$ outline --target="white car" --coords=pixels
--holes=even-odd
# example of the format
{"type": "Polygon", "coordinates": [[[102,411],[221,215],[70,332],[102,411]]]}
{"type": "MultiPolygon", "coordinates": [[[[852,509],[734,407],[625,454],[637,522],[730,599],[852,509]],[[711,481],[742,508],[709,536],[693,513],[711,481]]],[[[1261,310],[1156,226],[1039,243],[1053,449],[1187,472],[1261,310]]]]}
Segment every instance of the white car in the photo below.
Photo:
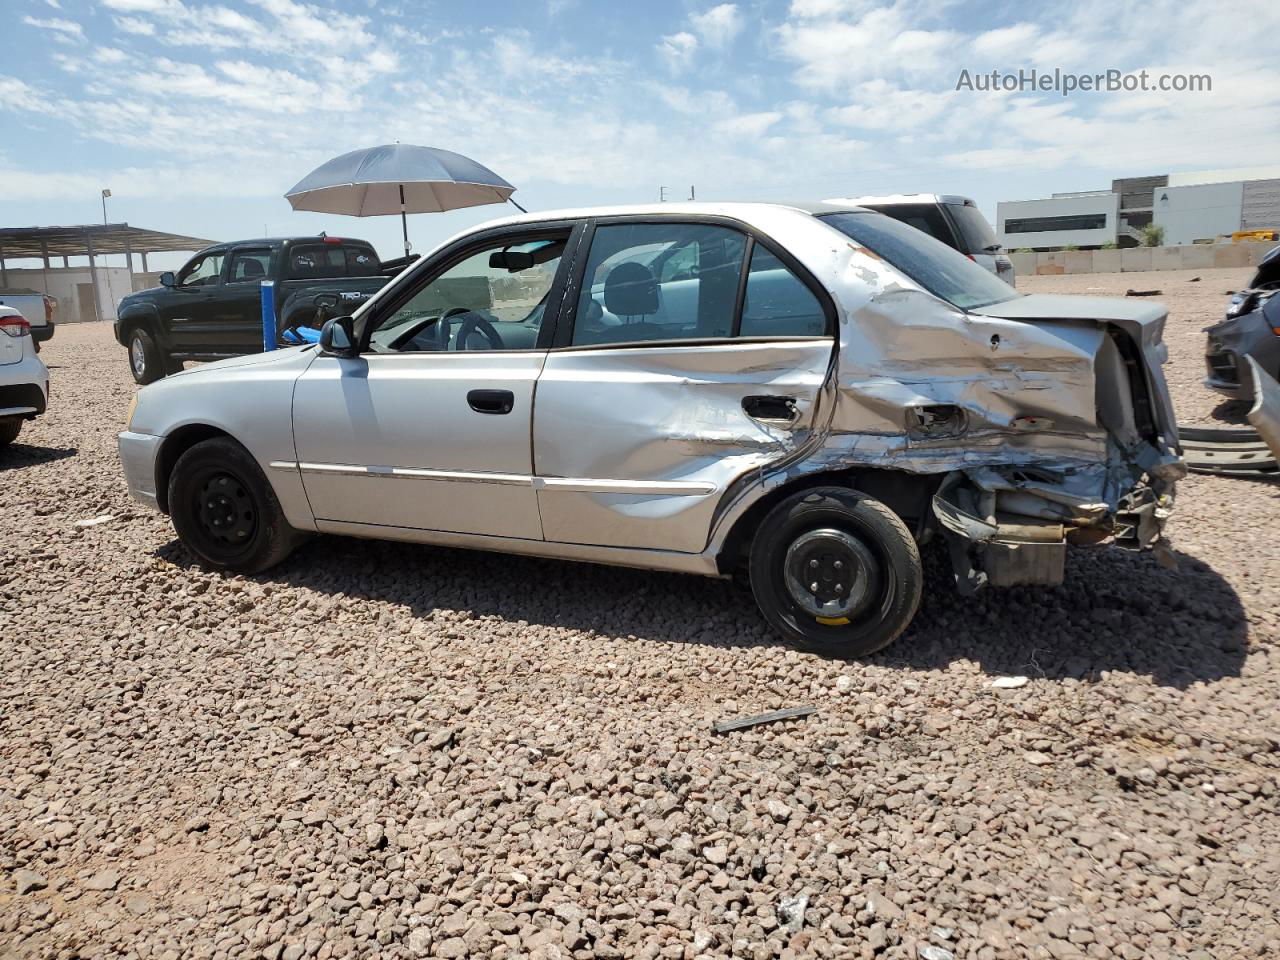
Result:
{"type": "Polygon", "coordinates": [[[827,201],[833,203],[852,204],[879,212],[916,228],[947,244],[1012,286],[1015,282],[1015,270],[1011,259],[1005,255],[988,222],[982,215],[972,199],[957,195],[910,194],[903,195],[866,196],[827,201]]]}
{"type": "Polygon", "coordinates": [[[47,405],[49,374],[44,364],[37,356],[29,322],[15,308],[0,305],[0,448],[8,446],[19,436],[23,422],[44,413],[47,405]]]}
{"type": "Polygon", "coordinates": [[[1184,473],[1169,395],[1161,372],[1163,307],[1119,299],[1024,296],[953,249],[892,218],[852,206],[688,203],[526,214],[468,230],[410,266],[355,313],[326,322],[317,345],[224,360],[167,377],[141,389],[118,447],[130,490],[142,502],[169,513],[182,543],[206,566],[254,573],[282,560],[303,532],[335,533],[725,576],[746,572],[762,612],[781,635],[809,649],[841,656],[863,655],[889,644],[911,622],[924,586],[917,542],[945,541],[959,589],[1062,582],[1066,544],[1110,541],[1136,549],[1158,545],[1177,479],[1184,473]]]}

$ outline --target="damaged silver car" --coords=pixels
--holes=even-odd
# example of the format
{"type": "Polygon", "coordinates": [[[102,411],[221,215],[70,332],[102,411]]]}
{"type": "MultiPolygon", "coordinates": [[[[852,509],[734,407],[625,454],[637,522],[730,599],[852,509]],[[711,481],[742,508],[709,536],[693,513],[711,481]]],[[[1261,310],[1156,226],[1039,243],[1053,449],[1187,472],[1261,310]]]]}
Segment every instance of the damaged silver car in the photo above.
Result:
{"type": "Polygon", "coordinates": [[[118,445],[134,496],[169,514],[184,545],[209,567],[256,573],[284,559],[301,535],[318,532],[439,544],[719,576],[746,573],[762,613],[784,638],[836,657],[869,654],[898,638],[917,611],[923,584],[919,548],[933,537],[945,542],[960,590],[1062,582],[1067,543],[1156,548],[1184,468],[1162,367],[1164,309],[1120,299],[1023,295],[936,239],[878,213],[841,205],[663,204],[526,215],[487,224],[452,239],[401,274],[354,315],[328,321],[319,344],[213,363],[143,387],[118,445]]]}

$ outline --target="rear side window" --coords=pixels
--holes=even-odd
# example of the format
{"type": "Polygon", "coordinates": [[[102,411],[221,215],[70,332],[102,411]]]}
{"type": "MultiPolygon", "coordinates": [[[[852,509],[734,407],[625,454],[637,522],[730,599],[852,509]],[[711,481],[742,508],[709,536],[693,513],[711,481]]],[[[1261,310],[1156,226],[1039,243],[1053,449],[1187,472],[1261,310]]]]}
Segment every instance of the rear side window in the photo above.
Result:
{"type": "Polygon", "coordinates": [[[380,267],[378,259],[368,247],[319,243],[292,246],[289,255],[289,276],[294,279],[307,279],[372,276],[379,275],[380,267]]]}
{"type": "Polygon", "coordinates": [[[261,249],[248,249],[233,251],[228,282],[236,283],[243,282],[258,282],[271,277],[271,249],[263,248],[261,249]]]}
{"type": "Polygon", "coordinates": [[[835,228],[883,259],[931,293],[964,311],[1012,299],[1019,296],[1008,284],[952,248],[896,220],[873,213],[854,213],[849,212],[820,216],[822,221],[835,228]]]}
{"type": "Polygon", "coordinates": [[[736,230],[712,225],[672,223],[605,224],[595,230],[574,322],[573,346],[665,340],[718,338],[732,335],[740,279],[746,248],[746,237],[736,230]]]}
{"type": "Polygon", "coordinates": [[[746,337],[789,336],[822,336],[826,331],[826,318],[822,305],[812,291],[772,253],[760,244],[753,244],[747,280],[739,335],[746,337]]]}
{"type": "Polygon", "coordinates": [[[572,346],[727,338],[822,336],[827,333],[827,316],[820,299],[777,256],[736,229],[716,225],[679,223],[604,224],[595,230],[575,315],[572,346]]]}
{"type": "Polygon", "coordinates": [[[976,207],[966,204],[949,203],[946,207],[960,234],[962,252],[972,254],[991,254],[997,252],[1001,247],[987,221],[976,207]]]}

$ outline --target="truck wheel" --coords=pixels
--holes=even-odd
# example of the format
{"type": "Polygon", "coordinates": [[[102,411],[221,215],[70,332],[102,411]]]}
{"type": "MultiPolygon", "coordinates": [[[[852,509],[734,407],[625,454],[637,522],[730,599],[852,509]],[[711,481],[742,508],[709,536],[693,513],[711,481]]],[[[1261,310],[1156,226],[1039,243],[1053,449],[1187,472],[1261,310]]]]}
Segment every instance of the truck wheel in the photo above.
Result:
{"type": "Polygon", "coordinates": [[[15,441],[21,432],[22,424],[22,419],[18,417],[0,419],[0,449],[7,447],[15,441]]]}
{"type": "Polygon", "coordinates": [[[132,329],[128,341],[130,370],[136,382],[143,386],[164,377],[166,370],[161,352],[150,332],[144,327],[139,326],[132,329]]]}
{"type": "Polygon", "coordinates": [[[275,494],[258,464],[242,446],[229,438],[219,437],[197,443],[181,455],[173,468],[168,487],[168,501],[174,528],[186,548],[206,567],[252,574],[266,569],[282,561],[301,539],[301,534],[288,525],[275,494]]]}
{"type": "Polygon", "coordinates": [[[787,639],[806,649],[832,657],[849,658],[869,655],[889,645],[903,632],[914,617],[921,598],[923,577],[918,548],[903,521],[884,504],[862,492],[842,487],[820,487],[803,491],[780,502],[765,518],[756,533],[750,553],[750,576],[753,593],[765,618],[787,639]]]}

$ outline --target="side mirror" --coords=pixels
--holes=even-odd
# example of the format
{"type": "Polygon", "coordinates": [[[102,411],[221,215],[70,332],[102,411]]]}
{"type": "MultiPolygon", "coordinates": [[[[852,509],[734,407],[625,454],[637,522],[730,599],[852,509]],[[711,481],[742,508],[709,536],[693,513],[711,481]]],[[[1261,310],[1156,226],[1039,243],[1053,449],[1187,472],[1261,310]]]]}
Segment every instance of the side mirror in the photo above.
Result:
{"type": "Polygon", "coordinates": [[[324,355],[345,358],[351,358],[357,355],[352,317],[348,316],[334,317],[325,322],[321,330],[319,341],[320,350],[324,355]]]}
{"type": "Polygon", "coordinates": [[[176,279],[174,273],[171,271],[166,271],[161,273],[159,279],[160,284],[165,287],[174,287],[176,284],[176,279]]]}

